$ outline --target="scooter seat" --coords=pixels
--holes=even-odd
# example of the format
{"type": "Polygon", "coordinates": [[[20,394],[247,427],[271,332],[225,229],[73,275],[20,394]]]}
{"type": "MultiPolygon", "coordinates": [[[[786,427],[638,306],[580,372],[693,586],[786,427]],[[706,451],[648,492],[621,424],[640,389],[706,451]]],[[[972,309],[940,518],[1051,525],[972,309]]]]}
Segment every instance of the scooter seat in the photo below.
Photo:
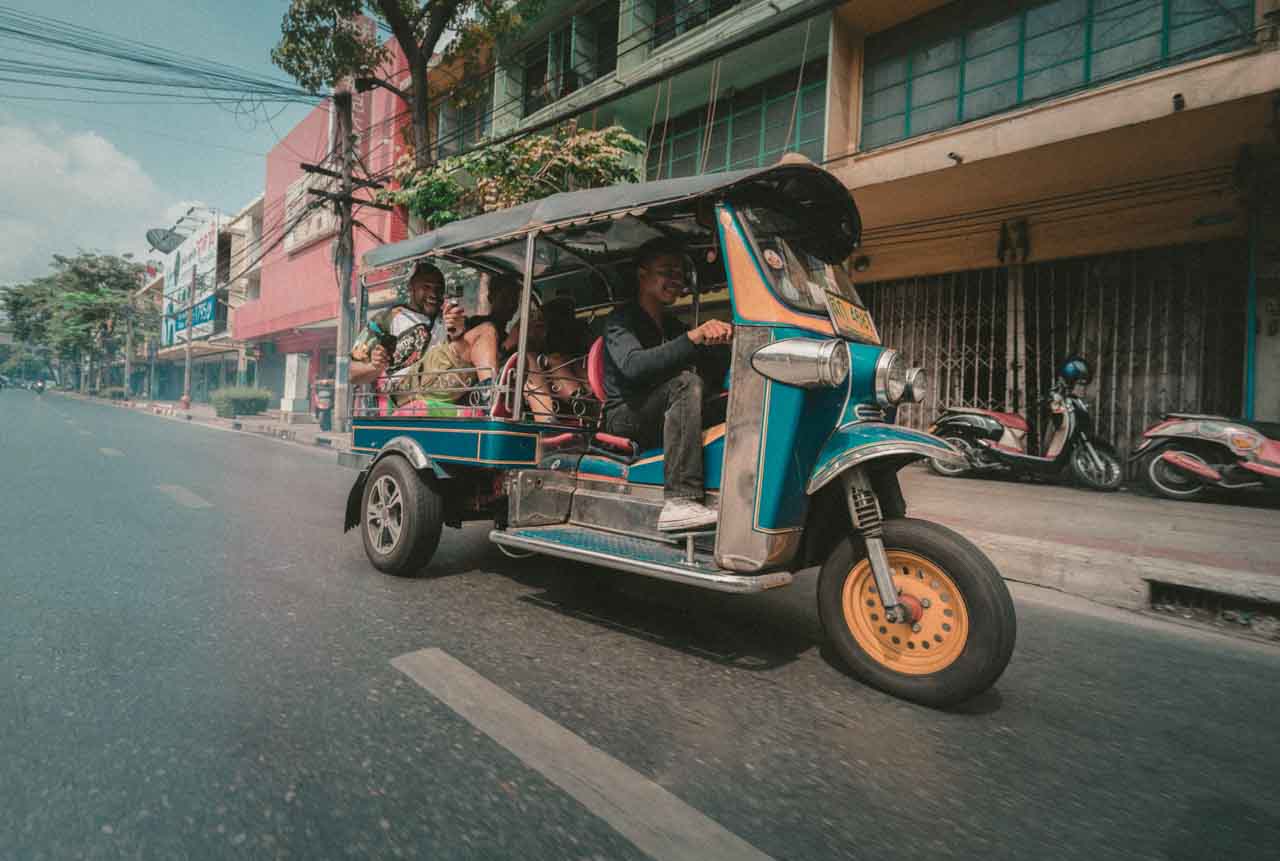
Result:
{"type": "Polygon", "coordinates": [[[1025,432],[1029,432],[1030,428],[1025,418],[1018,414],[989,410],[980,408],[960,407],[949,407],[946,411],[953,413],[983,415],[993,418],[1001,424],[1014,430],[1025,432]]]}

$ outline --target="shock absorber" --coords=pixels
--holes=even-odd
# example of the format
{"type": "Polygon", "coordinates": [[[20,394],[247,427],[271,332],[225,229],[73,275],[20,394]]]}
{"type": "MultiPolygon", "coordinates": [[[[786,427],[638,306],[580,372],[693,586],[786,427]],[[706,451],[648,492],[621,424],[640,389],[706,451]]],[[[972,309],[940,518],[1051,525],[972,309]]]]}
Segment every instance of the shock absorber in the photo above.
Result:
{"type": "Polygon", "coordinates": [[[884,609],[886,621],[893,623],[910,621],[908,609],[898,600],[898,592],[893,579],[883,541],[883,518],[878,499],[861,468],[852,468],[841,474],[852,523],[863,539],[868,559],[884,609]]]}

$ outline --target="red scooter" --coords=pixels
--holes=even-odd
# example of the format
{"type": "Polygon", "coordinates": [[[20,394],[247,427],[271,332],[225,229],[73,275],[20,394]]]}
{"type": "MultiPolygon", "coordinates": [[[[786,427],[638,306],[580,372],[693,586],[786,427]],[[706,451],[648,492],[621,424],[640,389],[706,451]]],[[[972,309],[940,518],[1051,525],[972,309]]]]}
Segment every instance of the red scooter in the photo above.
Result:
{"type": "Polygon", "coordinates": [[[1143,440],[1130,459],[1140,461],[1138,470],[1147,488],[1156,494],[1170,499],[1187,500],[1201,497],[1214,488],[1231,491],[1260,488],[1280,491],[1280,423],[1252,421],[1211,415],[1169,414],[1143,434],[1143,440]]]}

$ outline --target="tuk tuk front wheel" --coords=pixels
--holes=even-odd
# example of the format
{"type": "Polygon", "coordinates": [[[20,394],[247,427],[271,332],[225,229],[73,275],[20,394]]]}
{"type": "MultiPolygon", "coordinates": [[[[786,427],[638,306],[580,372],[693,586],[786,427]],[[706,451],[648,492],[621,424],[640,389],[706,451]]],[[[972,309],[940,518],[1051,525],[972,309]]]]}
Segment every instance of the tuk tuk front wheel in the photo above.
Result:
{"type": "Polygon", "coordinates": [[[830,646],[853,676],[891,695],[932,707],[948,707],[972,698],[994,684],[1010,661],[1016,637],[1016,619],[1012,600],[1002,578],[985,554],[961,536],[936,523],[904,518],[884,521],[884,545],[902,603],[911,611],[912,622],[888,623],[862,540],[854,535],[839,542],[822,566],[818,586],[819,615],[830,646]]]}
{"type": "Polygon", "coordinates": [[[362,538],[367,557],[378,570],[398,576],[414,576],[421,573],[429,563],[438,545],[443,525],[443,500],[431,479],[420,476],[405,458],[392,455],[386,457],[375,466],[367,478],[362,499],[362,538]]]}

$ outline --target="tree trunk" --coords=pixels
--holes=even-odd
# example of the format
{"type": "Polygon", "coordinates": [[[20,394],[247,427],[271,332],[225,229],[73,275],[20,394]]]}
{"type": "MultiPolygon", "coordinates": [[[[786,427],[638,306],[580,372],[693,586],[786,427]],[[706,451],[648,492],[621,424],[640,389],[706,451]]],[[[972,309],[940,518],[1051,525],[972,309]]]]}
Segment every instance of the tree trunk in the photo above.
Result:
{"type": "Polygon", "coordinates": [[[427,70],[429,56],[420,54],[409,60],[412,86],[413,130],[415,153],[415,166],[420,171],[426,169],[432,163],[431,141],[429,121],[429,107],[430,99],[427,70]]]}

